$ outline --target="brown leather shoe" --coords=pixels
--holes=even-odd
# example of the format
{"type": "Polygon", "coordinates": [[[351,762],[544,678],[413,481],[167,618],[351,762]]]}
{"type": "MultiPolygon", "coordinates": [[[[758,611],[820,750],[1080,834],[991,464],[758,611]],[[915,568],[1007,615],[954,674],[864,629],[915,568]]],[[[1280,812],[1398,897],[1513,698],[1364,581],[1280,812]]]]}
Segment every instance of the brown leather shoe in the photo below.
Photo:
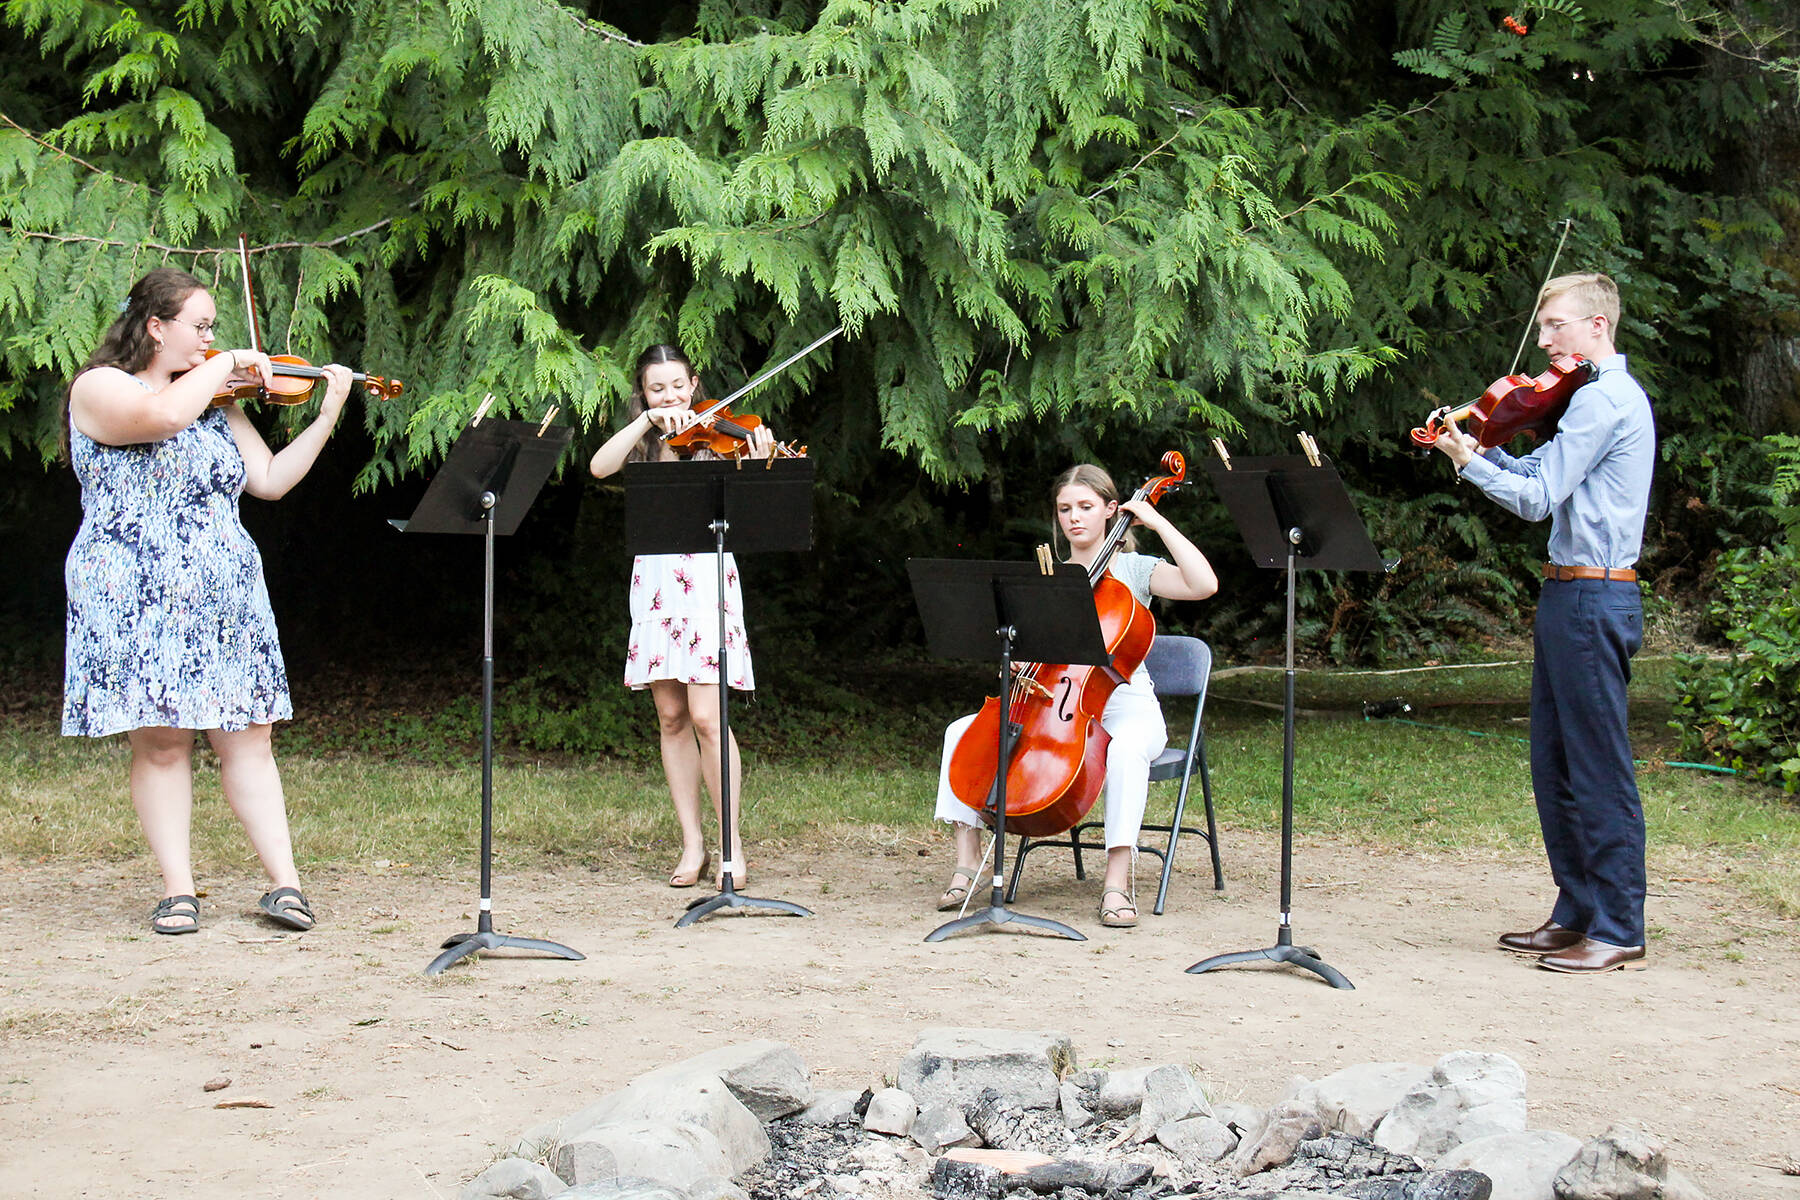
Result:
{"type": "Polygon", "coordinates": [[[1497,941],[1499,945],[1508,950],[1523,954],[1542,955],[1568,949],[1585,939],[1581,932],[1562,927],[1553,921],[1547,920],[1536,929],[1528,932],[1511,932],[1502,934],[1497,941]]]}
{"type": "Polygon", "coordinates": [[[1545,955],[1539,959],[1539,966],[1562,973],[1593,974],[1619,969],[1634,970],[1647,968],[1644,946],[1618,947],[1583,937],[1575,946],[1563,951],[1545,955]]]}

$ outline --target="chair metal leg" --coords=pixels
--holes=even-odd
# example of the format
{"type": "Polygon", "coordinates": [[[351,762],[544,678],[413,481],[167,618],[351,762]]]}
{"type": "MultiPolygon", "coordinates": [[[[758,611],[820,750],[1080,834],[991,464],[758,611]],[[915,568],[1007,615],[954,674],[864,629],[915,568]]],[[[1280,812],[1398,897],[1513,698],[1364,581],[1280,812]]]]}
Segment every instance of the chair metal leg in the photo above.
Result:
{"type": "Polygon", "coordinates": [[[1217,834],[1217,828],[1203,733],[1196,730],[1196,759],[1200,773],[1207,827],[1206,837],[1210,847],[1216,891],[1223,890],[1222,866],[1217,834]]]}
{"type": "Polygon", "coordinates": [[[1154,915],[1163,915],[1177,842],[1182,831],[1182,824],[1189,792],[1191,776],[1184,776],[1179,791],[1177,805],[1170,823],[1167,851],[1161,855],[1162,860],[1159,884],[1153,910],[1154,915]]]}

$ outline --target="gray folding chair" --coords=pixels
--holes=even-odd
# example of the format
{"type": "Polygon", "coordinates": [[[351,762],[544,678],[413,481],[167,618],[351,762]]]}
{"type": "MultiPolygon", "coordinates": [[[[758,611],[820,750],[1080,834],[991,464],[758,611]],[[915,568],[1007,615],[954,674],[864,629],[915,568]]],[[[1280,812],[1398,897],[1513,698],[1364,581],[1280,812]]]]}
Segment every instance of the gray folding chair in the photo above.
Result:
{"type": "MultiPolygon", "coordinates": [[[[1145,659],[1158,697],[1193,696],[1195,704],[1192,726],[1185,746],[1170,746],[1152,764],[1148,775],[1152,782],[1180,779],[1180,788],[1169,824],[1143,823],[1142,831],[1168,834],[1167,846],[1138,845],[1139,852],[1156,855],[1161,861],[1161,874],[1153,914],[1163,915],[1177,842],[1182,834],[1200,836],[1210,844],[1215,890],[1223,890],[1222,868],[1217,839],[1216,821],[1206,758],[1202,718],[1212,659],[1210,645],[1196,637],[1158,634],[1145,659]],[[1183,825],[1191,783],[1196,771],[1201,784],[1206,822],[1205,830],[1183,825]]],[[[1104,843],[1082,840],[1083,831],[1104,829],[1103,821],[1082,822],[1065,835],[1044,839],[1023,838],[1015,855],[1007,895],[1009,903],[1015,894],[1027,854],[1038,847],[1061,846],[1072,850],[1077,879],[1086,880],[1082,850],[1105,851],[1104,843]]]]}

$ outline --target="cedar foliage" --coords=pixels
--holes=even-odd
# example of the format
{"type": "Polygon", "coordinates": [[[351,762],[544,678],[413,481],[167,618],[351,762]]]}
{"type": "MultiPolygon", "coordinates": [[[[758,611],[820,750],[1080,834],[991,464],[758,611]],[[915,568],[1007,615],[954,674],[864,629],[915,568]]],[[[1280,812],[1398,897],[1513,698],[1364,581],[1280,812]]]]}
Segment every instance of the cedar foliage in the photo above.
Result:
{"type": "MultiPolygon", "coordinates": [[[[1703,579],[1719,546],[1756,537],[1760,461],[1740,410],[1795,428],[1792,370],[1761,386],[1776,402],[1747,405],[1738,364],[1794,361],[1794,175],[1768,165],[1800,161],[1792,13],[1768,0],[1550,0],[1518,9],[1526,35],[1450,0],[1364,5],[1345,0],[762,0],[632,8],[535,0],[204,0],[130,8],[109,0],[6,0],[0,44],[0,453],[26,463],[53,455],[59,396],[133,278],[166,261],[217,283],[224,320],[234,319],[236,231],[248,230],[270,345],[407,379],[400,402],[359,407],[372,451],[356,482],[364,491],[430,468],[483,394],[520,417],[560,403],[590,449],[617,417],[635,352],[651,340],[683,342],[717,386],[742,380],[841,321],[848,333],[759,392],[757,410],[813,445],[842,540],[940,547],[967,522],[1000,545],[1037,508],[1039,483],[1073,458],[1100,458],[1127,474],[1171,443],[1198,454],[1213,431],[1247,452],[1289,448],[1291,426],[1311,428],[1368,496],[1381,547],[1409,564],[1390,578],[1309,579],[1305,607],[1336,654],[1362,658],[1452,644],[1526,591],[1541,535],[1445,490],[1441,464],[1397,454],[1406,426],[1506,371],[1563,217],[1576,222],[1560,267],[1608,270],[1627,294],[1621,341],[1656,400],[1665,453],[1647,564],[1664,579],[1703,579]]],[[[1208,616],[1253,638],[1273,614],[1242,588],[1208,616]]]]}
{"type": "Polygon", "coordinates": [[[335,4],[187,4],[166,20],[97,3],[13,0],[7,20],[36,42],[40,81],[57,58],[71,69],[61,86],[8,94],[0,164],[7,256],[0,269],[11,398],[36,374],[32,427],[0,426],[7,450],[48,448],[44,396],[74,368],[131,277],[165,259],[234,288],[235,263],[211,248],[250,227],[271,342],[299,353],[405,366],[412,398],[367,415],[380,452],[361,481],[366,487],[434,458],[485,391],[520,415],[560,403],[583,425],[607,421],[629,387],[624,367],[645,342],[677,339],[710,369],[776,358],[841,321],[847,341],[770,385],[766,402],[778,413],[835,363],[874,411],[850,418],[939,481],[980,477],[986,449],[1043,420],[1131,424],[1153,419],[1235,431],[1245,411],[1317,411],[1393,355],[1376,342],[1316,336],[1316,319],[1349,317],[1348,262],[1381,255],[1402,185],[1352,147],[1369,133],[1354,121],[1299,171],[1279,142],[1276,115],[1235,105],[1194,78],[1189,43],[1204,22],[1200,6],[1131,0],[1037,3],[955,0],[791,6],[749,17],[703,5],[693,35],[644,45],[548,0],[335,4]]]}

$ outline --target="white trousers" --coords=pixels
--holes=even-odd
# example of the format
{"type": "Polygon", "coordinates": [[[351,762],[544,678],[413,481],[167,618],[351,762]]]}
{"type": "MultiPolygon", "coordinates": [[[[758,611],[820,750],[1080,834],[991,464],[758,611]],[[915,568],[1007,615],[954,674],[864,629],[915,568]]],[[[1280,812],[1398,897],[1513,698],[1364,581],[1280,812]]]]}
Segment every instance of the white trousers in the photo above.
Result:
{"type": "MultiPolygon", "coordinates": [[[[1110,736],[1103,794],[1105,843],[1107,848],[1136,847],[1147,802],[1149,765],[1167,748],[1167,728],[1147,670],[1141,666],[1125,684],[1115,688],[1102,714],[1101,726],[1110,736]]],[[[952,752],[975,717],[973,713],[953,721],[946,730],[935,814],[937,819],[978,827],[983,824],[979,812],[960,802],[949,786],[949,765],[952,752]]]]}

